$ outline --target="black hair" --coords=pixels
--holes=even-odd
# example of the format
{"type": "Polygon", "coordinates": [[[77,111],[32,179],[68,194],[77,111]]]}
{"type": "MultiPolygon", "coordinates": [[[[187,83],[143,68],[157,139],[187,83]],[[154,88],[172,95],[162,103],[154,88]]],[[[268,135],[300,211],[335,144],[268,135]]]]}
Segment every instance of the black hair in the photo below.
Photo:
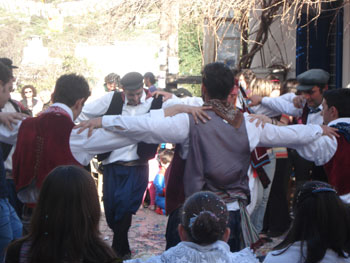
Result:
{"type": "Polygon", "coordinates": [[[189,239],[195,243],[203,245],[214,243],[222,238],[228,223],[228,213],[226,205],[223,200],[212,192],[203,191],[194,194],[187,199],[183,207],[181,219],[181,223],[185,229],[189,239]]]}
{"type": "Polygon", "coordinates": [[[152,85],[155,84],[156,81],[155,78],[154,74],[151,72],[147,72],[144,74],[144,78],[149,78],[149,80],[152,85]]]}
{"type": "Polygon", "coordinates": [[[325,91],[323,95],[324,98],[328,107],[329,108],[333,106],[337,109],[339,118],[344,117],[350,117],[350,89],[345,88],[342,88],[338,89],[334,89],[325,91]]]}
{"type": "Polygon", "coordinates": [[[180,98],[188,97],[192,97],[192,93],[186,89],[184,88],[179,88],[173,91],[174,95],[180,98]]]}
{"type": "Polygon", "coordinates": [[[206,89],[211,99],[215,99],[226,100],[234,86],[234,76],[230,68],[223,63],[216,62],[214,63],[207,64],[204,68],[202,72],[202,82],[206,89]]]}
{"type": "Polygon", "coordinates": [[[79,75],[73,74],[67,74],[60,76],[56,82],[55,89],[53,95],[53,103],[61,102],[71,108],[75,104],[77,100],[84,98],[87,99],[90,95],[89,87],[88,83],[84,77],[79,75]]]}
{"type": "Polygon", "coordinates": [[[1,84],[5,85],[8,82],[13,78],[11,70],[4,64],[1,61],[0,63],[0,79],[3,83],[1,84]]]}
{"type": "Polygon", "coordinates": [[[275,249],[283,249],[283,251],[276,255],[283,254],[293,243],[301,241],[301,258],[305,258],[305,263],[315,263],[321,261],[325,254],[327,249],[331,249],[341,257],[346,257],[345,252],[349,253],[350,247],[350,213],[349,209],[337,195],[335,190],[327,183],[316,181],[312,181],[306,183],[296,190],[293,202],[293,208],[295,219],[293,220],[291,228],[285,238],[275,249]],[[306,256],[303,255],[303,247],[306,242],[306,256]]]}
{"type": "Polygon", "coordinates": [[[28,235],[16,242],[30,241],[30,248],[28,253],[29,263],[36,262],[92,262],[111,262],[115,255],[111,248],[101,239],[99,228],[99,224],[101,212],[95,183],[92,177],[85,169],[72,165],[60,166],[51,171],[44,181],[40,192],[38,201],[31,220],[30,230],[28,235]]]}

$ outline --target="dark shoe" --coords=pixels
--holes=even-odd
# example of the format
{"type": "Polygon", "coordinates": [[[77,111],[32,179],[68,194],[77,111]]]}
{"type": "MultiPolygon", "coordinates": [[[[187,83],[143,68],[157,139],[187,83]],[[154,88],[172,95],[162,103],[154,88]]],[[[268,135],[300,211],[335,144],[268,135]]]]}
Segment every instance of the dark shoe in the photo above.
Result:
{"type": "Polygon", "coordinates": [[[119,259],[123,261],[120,262],[123,262],[125,260],[131,259],[131,252],[128,253],[123,255],[121,255],[117,253],[117,257],[118,261],[119,259]]]}

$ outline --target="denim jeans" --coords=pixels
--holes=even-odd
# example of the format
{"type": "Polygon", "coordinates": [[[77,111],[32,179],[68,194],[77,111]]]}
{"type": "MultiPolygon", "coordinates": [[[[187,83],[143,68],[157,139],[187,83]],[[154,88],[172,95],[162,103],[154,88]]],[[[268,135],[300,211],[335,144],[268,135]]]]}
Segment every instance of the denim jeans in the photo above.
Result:
{"type": "Polygon", "coordinates": [[[18,238],[22,236],[22,224],[16,213],[14,209],[10,204],[7,198],[0,198],[0,262],[3,262],[5,251],[5,250],[11,241],[18,238]]]}

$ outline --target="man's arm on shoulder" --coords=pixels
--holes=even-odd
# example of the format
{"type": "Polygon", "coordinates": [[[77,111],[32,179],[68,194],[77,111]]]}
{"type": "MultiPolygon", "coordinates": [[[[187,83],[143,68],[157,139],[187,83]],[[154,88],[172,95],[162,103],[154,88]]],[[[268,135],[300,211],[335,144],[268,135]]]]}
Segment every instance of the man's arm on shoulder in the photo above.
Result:
{"type": "Polygon", "coordinates": [[[271,117],[275,117],[281,115],[279,112],[277,112],[270,108],[261,104],[259,104],[259,105],[251,107],[252,113],[257,114],[261,114],[273,118],[271,117]]]}
{"type": "Polygon", "coordinates": [[[93,157],[97,154],[108,152],[130,145],[137,143],[138,141],[105,129],[101,128],[93,131],[92,132],[91,136],[88,136],[88,130],[85,130],[78,134],[78,129],[73,129],[70,136],[70,148],[73,155],[78,162],[84,165],[87,165],[93,157]]]}
{"type": "Polygon", "coordinates": [[[293,100],[296,95],[292,93],[288,93],[279,97],[273,98],[266,97],[262,98],[261,103],[261,105],[268,107],[274,111],[279,113],[293,116],[298,117],[302,115],[302,109],[294,107],[293,100]]]}
{"type": "Polygon", "coordinates": [[[162,108],[166,108],[177,104],[182,104],[192,106],[202,106],[203,104],[203,99],[199,97],[188,97],[180,98],[171,93],[165,91],[161,91],[157,90],[156,92],[152,93],[153,94],[157,96],[159,95],[163,95],[164,99],[163,105],[162,108]]]}
{"type": "Polygon", "coordinates": [[[320,166],[326,164],[334,155],[336,151],[338,146],[337,141],[335,137],[331,138],[327,136],[323,136],[315,140],[310,143],[294,147],[296,149],[300,156],[310,161],[314,161],[316,165],[320,166]]]}
{"type": "Polygon", "coordinates": [[[296,149],[301,156],[307,160],[314,161],[316,165],[322,165],[328,162],[332,158],[336,151],[337,147],[337,141],[335,137],[324,136],[325,132],[321,126],[312,124],[306,125],[299,125],[279,126],[267,124],[261,130],[258,146],[272,147],[279,146],[296,149]]]}
{"type": "Polygon", "coordinates": [[[102,119],[102,126],[114,132],[116,132],[130,138],[148,143],[160,143],[164,142],[175,143],[183,143],[188,138],[189,132],[189,118],[187,114],[178,114],[172,117],[165,117],[163,108],[159,110],[152,110],[148,114],[137,116],[104,116],[102,119]]]}
{"type": "Polygon", "coordinates": [[[251,149],[258,146],[265,147],[285,147],[294,148],[314,141],[322,136],[323,130],[320,125],[300,125],[278,126],[266,123],[263,128],[260,124],[257,128],[256,125],[257,120],[250,122],[250,117],[245,113],[245,122],[247,130],[249,140],[251,145],[251,149]]]}

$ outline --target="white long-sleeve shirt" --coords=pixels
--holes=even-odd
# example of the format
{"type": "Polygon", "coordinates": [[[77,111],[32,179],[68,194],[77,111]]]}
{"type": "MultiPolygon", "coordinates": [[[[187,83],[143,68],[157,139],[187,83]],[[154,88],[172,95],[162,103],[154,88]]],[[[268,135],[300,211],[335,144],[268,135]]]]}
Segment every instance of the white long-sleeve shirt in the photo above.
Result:
{"type": "MultiPolygon", "coordinates": [[[[7,158],[4,162],[4,164],[5,170],[10,171],[12,171],[12,158],[14,151],[15,147],[12,147],[12,148],[7,158]]],[[[2,109],[2,112],[10,113],[14,113],[17,112],[13,105],[8,101],[2,109]]]]}
{"type": "MultiPolygon", "coordinates": [[[[323,136],[307,144],[303,145],[296,146],[295,148],[300,155],[307,160],[314,161],[316,165],[323,165],[329,162],[335,154],[338,146],[337,139],[333,137],[333,139],[327,136],[323,136]]],[[[328,126],[336,125],[336,124],[341,122],[350,123],[350,118],[339,118],[329,122],[328,126]]],[[[350,204],[350,193],[339,196],[344,202],[350,204]]]]}
{"type": "MultiPolygon", "coordinates": [[[[123,135],[129,138],[137,138],[142,141],[149,143],[153,143],[166,142],[183,144],[183,149],[188,149],[189,141],[190,124],[188,114],[178,114],[172,117],[164,117],[164,110],[151,111],[154,117],[136,116],[132,117],[126,116],[104,116],[102,119],[103,127],[123,135]]],[[[309,143],[322,136],[323,131],[320,125],[294,125],[281,127],[269,124],[266,124],[264,128],[256,126],[255,122],[249,122],[250,116],[246,112],[244,115],[244,122],[247,131],[250,149],[251,151],[259,146],[271,147],[280,146],[293,148],[297,145],[301,145],[309,143]]],[[[183,151],[182,155],[183,159],[187,157],[187,151],[183,151]]]]}
{"type": "MultiPolygon", "coordinates": [[[[251,151],[259,146],[266,147],[276,147],[281,146],[296,149],[301,156],[306,159],[314,162],[318,165],[323,165],[332,159],[337,149],[337,141],[335,137],[322,136],[322,129],[320,125],[311,124],[307,125],[300,125],[278,126],[266,124],[264,128],[260,126],[256,128],[255,122],[249,122],[250,116],[245,113],[244,117],[250,148],[251,151]]],[[[182,158],[186,159],[188,154],[190,126],[188,114],[179,114],[172,117],[164,117],[164,110],[150,111],[149,115],[132,117],[124,116],[104,116],[102,120],[103,126],[105,128],[118,133],[130,139],[137,138],[148,143],[156,143],[163,142],[178,143],[182,144],[182,158]]],[[[330,122],[329,126],[342,122],[350,123],[350,118],[340,118],[330,122]]],[[[350,194],[340,196],[344,202],[350,203],[350,194]]]]}
{"type": "MultiPolygon", "coordinates": [[[[111,103],[114,93],[115,92],[108,92],[103,96],[98,99],[87,104],[83,107],[82,112],[77,119],[77,121],[81,121],[102,116],[106,113],[111,103]]],[[[139,157],[137,154],[137,143],[130,145],[115,150],[101,163],[105,164],[109,164],[118,161],[131,161],[139,159],[139,157]]],[[[140,100],[140,104],[136,106],[128,105],[127,96],[125,99],[121,115],[124,116],[138,116],[147,113],[150,109],[154,97],[146,98],[146,94],[144,91],[140,100]]],[[[162,108],[166,108],[173,105],[183,103],[180,99],[173,95],[171,99],[169,99],[163,103],[162,108]]]]}
{"type": "MultiPolygon", "coordinates": [[[[87,129],[80,134],[78,134],[76,129],[73,129],[70,136],[70,149],[74,157],[79,163],[86,166],[89,162],[96,154],[111,151],[117,148],[137,143],[137,140],[132,139],[119,134],[119,135],[112,132],[104,129],[100,129],[93,131],[92,136],[88,138],[87,133],[87,129]]],[[[11,144],[15,144],[17,140],[17,136],[19,128],[22,122],[20,121],[13,127],[15,128],[11,131],[1,123],[0,128],[0,141],[5,142],[11,144]]],[[[61,108],[67,112],[73,121],[73,114],[70,108],[62,103],[56,103],[51,106],[56,106],[61,108]]],[[[151,119],[151,113],[150,116],[151,119]]]]}
{"type": "MultiPolygon", "coordinates": [[[[327,136],[323,136],[305,145],[299,145],[295,147],[298,153],[304,158],[311,161],[314,161],[316,165],[323,165],[330,161],[334,155],[336,151],[338,146],[337,139],[334,137],[331,138],[327,136]]],[[[335,125],[340,122],[350,123],[350,118],[339,118],[330,122],[328,125],[329,126],[335,125]]]]}
{"type": "MultiPolygon", "coordinates": [[[[278,97],[274,98],[266,97],[262,98],[261,105],[268,107],[273,110],[282,114],[284,114],[296,117],[301,117],[304,110],[300,108],[296,108],[293,103],[293,99],[297,96],[293,93],[288,93],[278,97]]],[[[319,124],[319,125],[323,124],[323,118],[321,114],[321,113],[323,108],[321,103],[318,107],[321,111],[320,111],[316,113],[308,114],[306,124],[319,124]]]]}

